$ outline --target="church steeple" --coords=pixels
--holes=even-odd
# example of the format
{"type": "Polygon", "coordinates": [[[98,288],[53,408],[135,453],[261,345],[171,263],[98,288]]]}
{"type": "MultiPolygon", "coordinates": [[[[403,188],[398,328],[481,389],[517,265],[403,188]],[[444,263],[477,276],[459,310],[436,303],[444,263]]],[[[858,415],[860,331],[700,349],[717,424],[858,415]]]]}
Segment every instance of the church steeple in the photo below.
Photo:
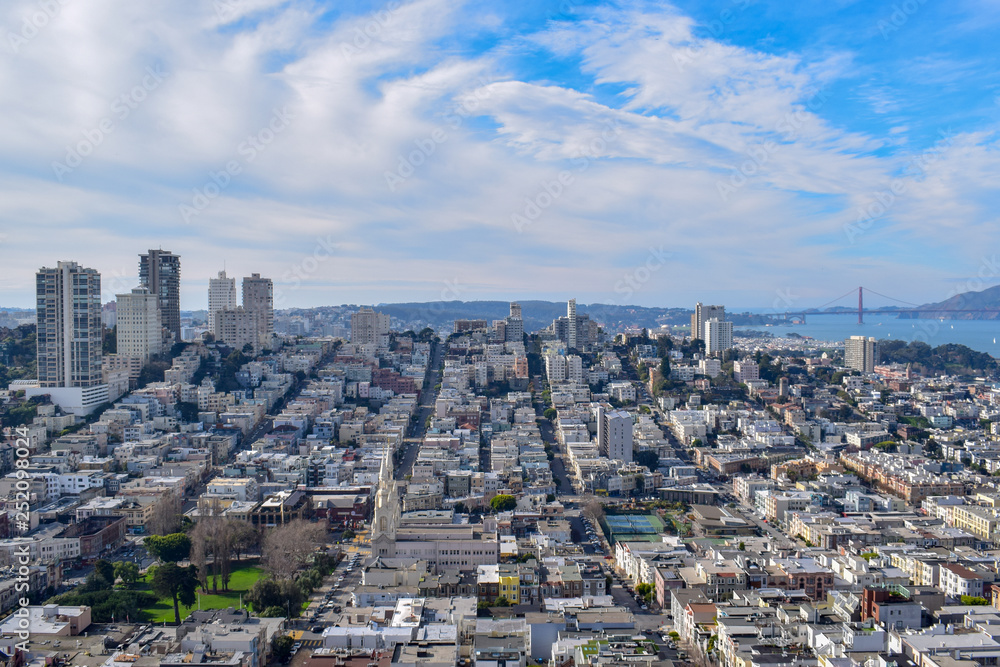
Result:
{"type": "Polygon", "coordinates": [[[380,469],[378,490],[376,494],[371,543],[372,555],[378,557],[395,557],[396,532],[400,518],[400,512],[398,492],[392,469],[391,449],[387,444],[380,469]]]}

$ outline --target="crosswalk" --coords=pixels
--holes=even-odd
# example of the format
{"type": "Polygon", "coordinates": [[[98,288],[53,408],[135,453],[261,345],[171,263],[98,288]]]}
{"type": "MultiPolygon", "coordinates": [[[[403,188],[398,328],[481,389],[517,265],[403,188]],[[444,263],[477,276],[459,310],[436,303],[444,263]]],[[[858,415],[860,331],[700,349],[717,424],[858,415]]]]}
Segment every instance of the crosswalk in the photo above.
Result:
{"type": "Polygon", "coordinates": [[[302,648],[311,649],[320,648],[322,645],[322,640],[318,639],[309,639],[307,640],[302,640],[301,642],[302,648]]]}

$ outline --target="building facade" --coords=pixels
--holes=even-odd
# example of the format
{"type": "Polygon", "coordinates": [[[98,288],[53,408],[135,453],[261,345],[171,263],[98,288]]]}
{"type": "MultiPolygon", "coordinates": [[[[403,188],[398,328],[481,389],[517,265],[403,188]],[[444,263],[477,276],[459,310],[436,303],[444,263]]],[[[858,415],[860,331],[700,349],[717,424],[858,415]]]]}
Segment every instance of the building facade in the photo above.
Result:
{"type": "Polygon", "coordinates": [[[713,318],[704,322],[703,326],[704,330],[705,352],[708,354],[719,354],[733,347],[733,323],[713,318]]]}
{"type": "Polygon", "coordinates": [[[355,344],[378,344],[383,341],[383,337],[387,336],[390,330],[390,315],[377,312],[370,308],[364,307],[351,316],[351,342],[355,344]]]}
{"type": "Polygon", "coordinates": [[[141,359],[144,364],[154,355],[162,353],[163,338],[158,297],[143,286],[132,289],[131,293],[116,295],[117,329],[116,340],[118,355],[141,359]]]}
{"type": "Polygon", "coordinates": [[[161,249],[150,249],[147,254],[140,255],[140,263],[139,268],[141,285],[158,297],[161,324],[173,337],[173,342],[181,342],[180,321],[180,298],[179,294],[180,278],[180,256],[161,249]]]}
{"type": "Polygon", "coordinates": [[[720,321],[725,321],[725,307],[717,305],[711,306],[706,306],[699,302],[695,305],[695,310],[691,320],[691,335],[692,339],[705,340],[705,322],[711,319],[716,319],[720,321]]]}
{"type": "Polygon", "coordinates": [[[218,338],[216,315],[219,311],[237,308],[237,294],[235,278],[228,278],[225,271],[220,271],[217,278],[210,278],[208,296],[208,319],[209,331],[218,338]]]}
{"type": "Polygon", "coordinates": [[[262,278],[260,274],[254,273],[249,277],[245,277],[242,282],[242,306],[245,312],[252,314],[256,321],[258,341],[255,347],[268,345],[274,332],[274,317],[273,284],[270,278],[262,278]]]}
{"type": "Polygon", "coordinates": [[[215,316],[216,326],[216,340],[236,349],[241,349],[248,344],[252,346],[255,352],[260,349],[259,319],[255,313],[249,312],[242,307],[231,309],[225,309],[217,312],[215,316]]]}
{"type": "Polygon", "coordinates": [[[39,386],[44,387],[90,387],[102,383],[102,346],[103,342],[100,274],[96,270],[80,267],[74,262],[58,262],[57,268],[43,268],[36,274],[37,320],[37,363],[39,386]]]}
{"type": "Polygon", "coordinates": [[[599,410],[598,421],[598,444],[600,453],[610,459],[617,459],[628,463],[633,460],[633,421],[631,415],[625,410],[606,410],[602,406],[599,410]]]}
{"type": "Polygon", "coordinates": [[[852,336],[845,340],[845,365],[849,368],[863,372],[873,372],[878,359],[877,358],[878,353],[877,342],[874,337],[856,336],[852,336]]]}

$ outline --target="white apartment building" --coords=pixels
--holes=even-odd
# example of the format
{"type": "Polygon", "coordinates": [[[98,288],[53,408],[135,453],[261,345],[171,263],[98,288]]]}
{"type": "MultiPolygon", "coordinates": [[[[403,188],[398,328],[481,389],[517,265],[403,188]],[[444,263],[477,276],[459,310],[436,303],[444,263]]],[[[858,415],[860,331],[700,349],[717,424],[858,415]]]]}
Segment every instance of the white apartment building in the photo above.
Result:
{"type": "Polygon", "coordinates": [[[759,372],[759,367],[757,363],[749,360],[734,361],[734,375],[736,382],[741,383],[760,379],[759,372]]]}
{"type": "Polygon", "coordinates": [[[546,373],[549,383],[561,382],[566,380],[567,365],[566,361],[566,357],[556,354],[550,354],[545,356],[546,373]]]}
{"type": "Polygon", "coordinates": [[[959,599],[964,595],[975,597],[983,597],[984,581],[982,576],[957,563],[941,563],[939,567],[940,587],[947,597],[959,599]]]}
{"type": "Polygon", "coordinates": [[[722,372],[722,365],[720,359],[703,359],[699,361],[699,372],[702,374],[712,378],[718,377],[722,372]]]}
{"type": "Polygon", "coordinates": [[[705,350],[707,354],[719,354],[733,347],[733,322],[723,321],[714,318],[705,321],[704,325],[705,335],[705,350]]]}
{"type": "Polygon", "coordinates": [[[209,278],[208,303],[208,319],[209,331],[218,338],[218,332],[216,320],[216,315],[219,311],[237,308],[237,300],[236,279],[227,277],[226,271],[220,271],[217,278],[209,278]]]}
{"type": "Polygon", "coordinates": [[[163,338],[158,296],[145,287],[137,287],[132,289],[130,294],[116,294],[117,330],[117,353],[123,356],[141,359],[145,364],[153,355],[161,354],[163,338]]]}
{"type": "Polygon", "coordinates": [[[609,459],[621,460],[629,464],[633,459],[633,417],[625,410],[609,410],[602,406],[598,410],[598,445],[600,453],[609,459]]]}

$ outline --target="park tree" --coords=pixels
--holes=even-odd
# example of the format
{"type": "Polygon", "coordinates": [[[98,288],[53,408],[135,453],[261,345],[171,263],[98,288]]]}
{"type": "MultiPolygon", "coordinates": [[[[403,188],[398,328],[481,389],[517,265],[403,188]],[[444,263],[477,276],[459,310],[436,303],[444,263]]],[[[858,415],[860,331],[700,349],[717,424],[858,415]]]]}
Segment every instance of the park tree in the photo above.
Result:
{"type": "Polygon", "coordinates": [[[238,560],[240,554],[256,545],[259,540],[257,532],[248,522],[224,517],[220,515],[221,509],[209,507],[209,516],[202,518],[191,531],[192,548],[191,553],[191,562],[199,567],[199,575],[203,590],[217,592],[221,589],[227,592],[234,556],[238,560]]]}
{"type": "Polygon", "coordinates": [[[272,616],[271,610],[279,610],[279,615],[298,616],[303,602],[307,597],[298,583],[290,578],[281,580],[276,580],[270,576],[257,580],[247,593],[245,598],[261,616],[272,616]]]}
{"type": "Polygon", "coordinates": [[[283,606],[280,587],[277,581],[270,577],[266,577],[257,580],[246,594],[245,599],[252,605],[254,610],[259,612],[269,607],[283,606]]]}
{"type": "Polygon", "coordinates": [[[513,510],[517,504],[517,500],[513,495],[505,494],[499,494],[491,499],[490,504],[494,512],[504,512],[513,510]]]}
{"type": "Polygon", "coordinates": [[[186,606],[190,606],[195,603],[198,584],[197,572],[195,566],[179,567],[175,563],[169,562],[154,568],[151,584],[151,588],[157,595],[171,599],[173,603],[176,622],[179,626],[181,620],[179,606],[182,602],[186,606]]]}
{"type": "Polygon", "coordinates": [[[150,554],[164,563],[174,563],[188,558],[192,547],[191,538],[185,533],[172,533],[164,536],[150,535],[145,539],[144,544],[150,554]]]}
{"type": "Polygon", "coordinates": [[[114,564],[113,572],[116,579],[120,579],[126,587],[130,587],[138,581],[140,576],[139,568],[136,563],[129,561],[119,561],[114,564]]]}
{"type": "Polygon", "coordinates": [[[94,567],[95,572],[110,585],[114,584],[116,578],[113,563],[103,559],[96,561],[94,567]]]}

